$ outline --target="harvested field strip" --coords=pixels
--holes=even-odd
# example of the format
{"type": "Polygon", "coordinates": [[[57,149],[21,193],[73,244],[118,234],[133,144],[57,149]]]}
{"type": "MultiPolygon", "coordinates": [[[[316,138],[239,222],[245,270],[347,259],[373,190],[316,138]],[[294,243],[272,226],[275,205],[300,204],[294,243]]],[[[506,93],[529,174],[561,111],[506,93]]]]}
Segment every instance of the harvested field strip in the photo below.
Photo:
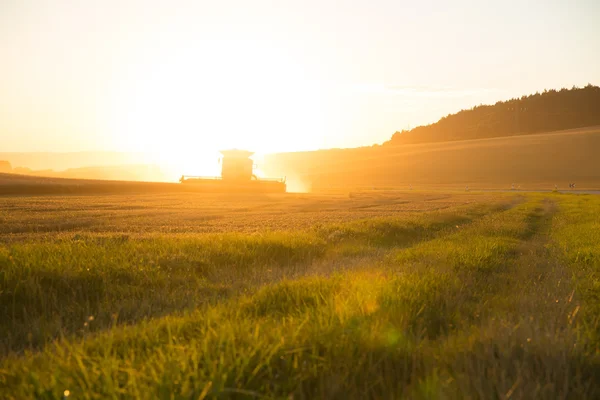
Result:
{"type": "Polygon", "coordinates": [[[340,195],[330,196],[320,195],[256,196],[192,195],[192,194],[144,196],[123,195],[99,196],[0,197],[0,241],[37,237],[45,238],[66,233],[142,234],[159,233],[168,234],[227,233],[262,233],[266,231],[282,231],[311,229],[316,224],[330,225],[374,218],[412,218],[424,213],[444,209],[455,209],[460,206],[483,205],[506,201],[508,195],[465,193],[451,196],[442,203],[428,201],[433,195],[425,193],[397,193],[393,195],[376,195],[372,198],[363,199],[340,195]],[[355,209],[361,205],[371,205],[376,201],[381,207],[366,209],[355,209]],[[398,198],[405,199],[399,203],[398,198]]]}

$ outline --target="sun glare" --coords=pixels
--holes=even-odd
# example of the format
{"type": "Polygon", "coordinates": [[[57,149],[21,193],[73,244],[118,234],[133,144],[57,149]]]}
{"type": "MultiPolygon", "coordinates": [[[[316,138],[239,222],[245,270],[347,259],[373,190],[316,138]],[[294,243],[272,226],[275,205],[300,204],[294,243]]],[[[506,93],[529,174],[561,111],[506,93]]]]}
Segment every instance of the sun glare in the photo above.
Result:
{"type": "Polygon", "coordinates": [[[143,56],[132,67],[132,78],[120,86],[114,108],[115,119],[112,128],[120,139],[120,147],[144,152],[170,170],[180,170],[179,174],[214,174],[218,172],[218,149],[239,148],[262,153],[317,148],[321,143],[324,127],[319,84],[303,70],[301,65],[280,52],[248,42],[207,42],[202,46],[203,52],[191,54],[184,49],[156,51],[160,59],[142,62],[143,56]]]}

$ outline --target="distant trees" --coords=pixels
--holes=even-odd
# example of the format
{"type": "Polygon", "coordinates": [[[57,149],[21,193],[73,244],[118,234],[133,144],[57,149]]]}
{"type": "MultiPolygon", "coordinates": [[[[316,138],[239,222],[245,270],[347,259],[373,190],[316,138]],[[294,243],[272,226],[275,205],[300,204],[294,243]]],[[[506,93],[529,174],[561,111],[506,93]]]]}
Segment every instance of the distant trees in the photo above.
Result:
{"type": "Polygon", "coordinates": [[[12,168],[11,164],[7,161],[0,160],[0,172],[12,172],[12,168]]]}
{"type": "Polygon", "coordinates": [[[386,144],[402,144],[477,139],[503,136],[522,135],[558,130],[600,125],[600,87],[589,84],[583,88],[562,89],[558,91],[553,89],[531,95],[498,102],[494,105],[480,105],[442,118],[436,123],[425,126],[420,126],[409,131],[396,132],[386,144]]]}

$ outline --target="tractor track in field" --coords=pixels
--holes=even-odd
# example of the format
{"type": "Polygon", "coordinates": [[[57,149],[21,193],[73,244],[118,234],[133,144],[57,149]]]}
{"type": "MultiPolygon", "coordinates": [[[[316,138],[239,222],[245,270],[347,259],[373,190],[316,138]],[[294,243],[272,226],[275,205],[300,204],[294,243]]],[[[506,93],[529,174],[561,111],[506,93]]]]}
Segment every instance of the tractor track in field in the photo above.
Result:
{"type": "Polygon", "coordinates": [[[546,199],[529,218],[528,229],[523,235],[523,239],[517,250],[516,257],[506,270],[501,273],[499,277],[502,281],[497,297],[503,299],[500,305],[506,313],[505,317],[507,321],[519,324],[525,320],[546,330],[565,330],[566,315],[572,312],[576,305],[576,297],[571,285],[570,274],[566,267],[553,253],[549,239],[553,216],[558,211],[555,203],[546,199]]]}
{"type": "Polygon", "coordinates": [[[550,238],[553,217],[558,210],[554,201],[545,199],[530,217],[528,230],[523,234],[521,243],[512,262],[508,263],[505,269],[490,276],[496,286],[495,295],[479,306],[477,322],[473,327],[484,339],[480,345],[488,349],[489,357],[485,362],[490,373],[488,387],[481,387],[481,394],[496,391],[498,398],[513,399],[599,398],[598,385],[587,385],[582,382],[592,382],[599,377],[599,367],[580,353],[583,344],[578,342],[576,324],[579,307],[577,295],[572,285],[571,275],[567,267],[555,253],[551,245],[550,238]]]}
{"type": "MultiPolygon", "coordinates": [[[[376,265],[381,265],[385,269],[388,255],[400,249],[406,249],[427,242],[436,240],[457,233],[451,228],[447,228],[419,237],[409,239],[389,245],[374,248],[363,254],[338,255],[331,253],[323,258],[319,258],[308,263],[300,263],[284,268],[269,268],[257,270],[249,270],[247,276],[242,280],[245,287],[249,286],[254,289],[286,280],[293,280],[313,276],[322,276],[326,277],[338,273],[362,269],[376,265]]],[[[458,224],[456,228],[465,228],[494,213],[504,213],[521,203],[523,199],[514,200],[504,204],[504,207],[479,215],[475,215],[468,221],[458,224]]],[[[215,282],[221,282],[221,277],[214,277],[215,282]]],[[[332,247],[343,246],[344,242],[340,242],[332,247]]],[[[232,288],[236,286],[235,282],[231,282],[232,288]]]]}

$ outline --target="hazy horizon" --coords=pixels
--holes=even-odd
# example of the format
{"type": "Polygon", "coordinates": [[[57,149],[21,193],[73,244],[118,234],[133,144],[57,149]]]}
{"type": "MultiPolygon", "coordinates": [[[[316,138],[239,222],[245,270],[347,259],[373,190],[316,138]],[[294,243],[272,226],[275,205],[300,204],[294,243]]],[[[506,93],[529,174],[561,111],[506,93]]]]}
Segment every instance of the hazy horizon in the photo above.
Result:
{"type": "Polygon", "coordinates": [[[0,45],[6,53],[0,77],[0,89],[4,94],[0,110],[0,152],[34,152],[112,151],[145,153],[149,162],[171,166],[185,172],[198,168],[210,172],[215,169],[216,151],[221,148],[249,148],[260,153],[366,146],[388,140],[395,131],[430,123],[461,109],[555,88],[600,84],[600,32],[596,23],[600,7],[595,1],[519,3],[511,1],[491,5],[473,1],[416,3],[383,1],[339,5],[328,1],[273,3],[269,1],[187,2],[110,1],[95,3],[8,0],[0,6],[0,45]]]}

